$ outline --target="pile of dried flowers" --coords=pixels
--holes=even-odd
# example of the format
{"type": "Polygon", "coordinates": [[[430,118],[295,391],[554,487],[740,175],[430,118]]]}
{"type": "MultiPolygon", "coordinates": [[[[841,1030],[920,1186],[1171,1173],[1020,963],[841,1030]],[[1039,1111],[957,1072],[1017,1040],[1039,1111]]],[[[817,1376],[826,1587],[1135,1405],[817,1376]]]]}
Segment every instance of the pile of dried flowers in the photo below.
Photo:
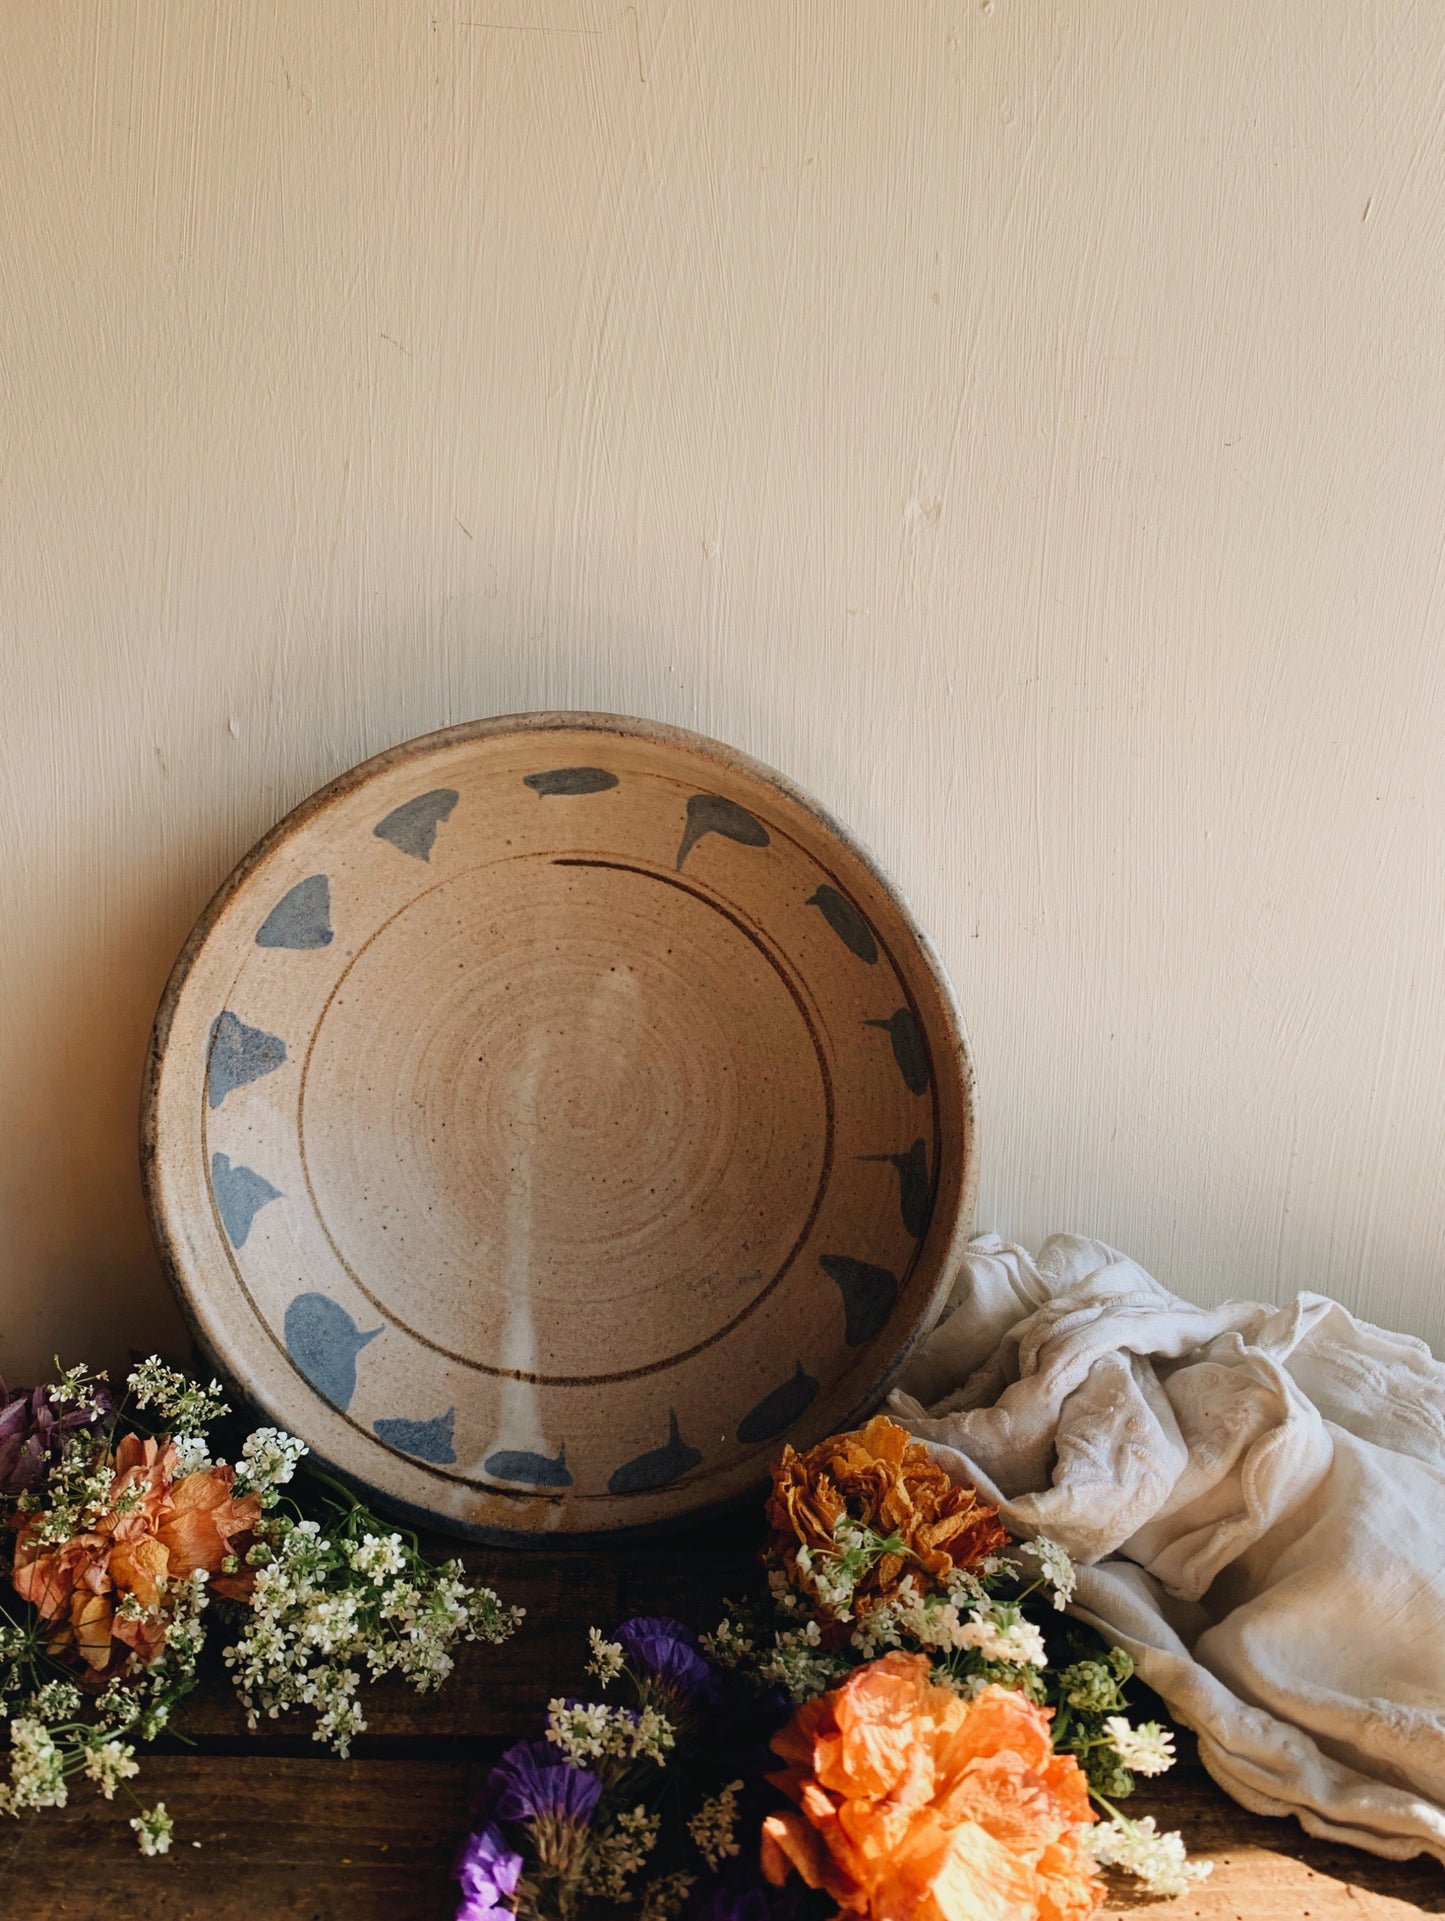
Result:
{"type": "Polygon", "coordinates": [[[787,1448],[773,1475],[765,1599],[733,1606],[712,1633],[696,1636],[679,1622],[635,1618],[608,1640],[593,1628],[590,1672],[625,1701],[554,1699],[543,1741],[518,1743],[492,1772],[456,1870],[464,1893],[458,1921],[508,1914],[544,1921],[626,1910],[646,1921],[791,1921],[815,1914],[875,1921],[1081,1921],[1102,1903],[1101,1864],[1129,1871],[1154,1895],[1178,1894],[1210,1868],[1188,1860],[1181,1837],[1118,1813],[1138,1774],[1162,1774],[1173,1762],[1173,1735],[1154,1723],[1132,1724],[1125,1713],[1131,1662],[1060,1619],[1075,1586],[1069,1557],[1047,1539],[1014,1544],[991,1507],[949,1478],[905,1431],[881,1416],[800,1456],[787,1448]]]}
{"type": "MultiPolygon", "coordinates": [[[[397,1671],[421,1690],[441,1685],[459,1640],[505,1641],[520,1618],[489,1589],[468,1587],[460,1563],[428,1564],[414,1536],[390,1530],[340,1484],[312,1468],[307,1472],[307,1512],[283,1492],[307,1449],[280,1430],[262,1427],[244,1438],[234,1465],[210,1458],[211,1435],[229,1414],[217,1383],[203,1387],[153,1357],[134,1369],[118,1398],[103,1377],[73,1367],[52,1384],[8,1396],[0,1383],[0,1714],[9,1718],[9,1780],[0,1784],[0,1812],[65,1806],[72,1780],[85,1779],[109,1800],[137,1774],[136,1746],[158,1737],[193,1686],[212,1606],[235,1633],[223,1654],[252,1724],[301,1704],[316,1710],[314,1736],[342,1753],[366,1724],[356,1697],[362,1679],[397,1671]]],[[[162,1802],[130,1821],[145,1854],[166,1853],[173,1826],[162,1802]]]]}

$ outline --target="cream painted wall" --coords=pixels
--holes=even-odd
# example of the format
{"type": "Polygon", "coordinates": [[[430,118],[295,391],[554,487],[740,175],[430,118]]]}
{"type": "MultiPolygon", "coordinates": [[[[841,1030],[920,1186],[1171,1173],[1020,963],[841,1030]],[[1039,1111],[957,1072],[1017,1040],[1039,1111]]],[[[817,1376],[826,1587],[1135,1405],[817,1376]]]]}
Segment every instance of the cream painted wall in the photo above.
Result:
{"type": "Polygon", "coordinates": [[[631,710],[721,735],[786,770],[852,823],[898,876],[943,949],[973,1031],[986,1132],[980,1221],[1027,1239],[1062,1224],[1110,1238],[1201,1299],[1324,1288],[1369,1315],[1445,1342],[1445,993],[1441,992],[1445,835],[1445,8],[1348,0],[958,0],[389,0],[4,2],[0,20],[0,607],[5,642],[0,870],[0,1368],[25,1376],[57,1350],[97,1362],[180,1336],[143,1222],[133,1134],[147,1027],[174,951],[214,887],[257,835],[320,782],[384,745],[462,717],[549,705],[631,710]]]}

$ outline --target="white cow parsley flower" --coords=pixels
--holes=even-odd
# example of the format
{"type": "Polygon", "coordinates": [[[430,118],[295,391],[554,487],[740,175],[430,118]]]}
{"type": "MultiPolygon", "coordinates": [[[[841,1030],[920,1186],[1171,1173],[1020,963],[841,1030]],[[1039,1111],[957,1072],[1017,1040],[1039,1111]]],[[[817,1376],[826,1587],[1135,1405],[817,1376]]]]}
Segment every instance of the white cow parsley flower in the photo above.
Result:
{"type": "Polygon", "coordinates": [[[641,1905],[638,1911],[638,1921],[672,1921],[681,1911],[695,1883],[696,1876],[680,1871],[656,1878],[641,1891],[641,1905]]]}
{"type": "Polygon", "coordinates": [[[129,1824],[136,1833],[139,1847],[145,1856],[159,1856],[169,1852],[173,1831],[173,1823],[163,1802],[158,1802],[154,1807],[133,1818],[129,1824]]]}
{"type": "Polygon", "coordinates": [[[698,1638],[703,1649],[718,1666],[729,1669],[737,1668],[755,1653],[755,1644],[742,1627],[730,1619],[724,1619],[711,1634],[701,1634],[698,1638]]]}
{"type": "Polygon", "coordinates": [[[1082,1839],[1100,1865],[1118,1867],[1138,1877],[1153,1895],[1170,1898],[1184,1893],[1191,1884],[1206,1879],[1213,1869],[1213,1861],[1190,1861],[1180,1832],[1159,1833],[1153,1815],[1134,1822],[1117,1816],[1113,1820],[1092,1825],[1082,1830],[1082,1839]]]}
{"type": "Polygon", "coordinates": [[[66,1806],[68,1797],[64,1773],[64,1757],[48,1728],[33,1716],[13,1718],[9,1727],[11,1749],[10,1780],[6,1796],[7,1811],[66,1806]]]}
{"type": "Polygon", "coordinates": [[[172,1431],[192,1435],[203,1432],[229,1411],[220,1382],[213,1379],[207,1388],[193,1382],[180,1370],[170,1367],[153,1354],[130,1373],[127,1384],[140,1410],[152,1407],[172,1431]]]}
{"type": "Polygon", "coordinates": [[[139,1772],[139,1767],[133,1758],[135,1748],[112,1738],[97,1745],[88,1746],[85,1751],[84,1770],[87,1778],[95,1783],[102,1797],[108,1801],[113,1799],[116,1787],[120,1782],[133,1777],[139,1772]]]}
{"type": "Polygon", "coordinates": [[[709,1870],[717,1871],[724,1859],[738,1856],[741,1848],[735,1836],[738,1813],[737,1799],[745,1784],[739,1779],[731,1782],[716,1795],[706,1800],[688,1822],[688,1829],[692,1839],[709,1870]]]}
{"type": "Polygon", "coordinates": [[[172,1437],[172,1443],[177,1451],[177,1458],[173,1472],[176,1480],[193,1473],[205,1472],[214,1465],[209,1450],[207,1438],[204,1434],[175,1433],[172,1437]]]}
{"type": "Polygon", "coordinates": [[[292,1481],[298,1461],[310,1451],[300,1440],[274,1427],[262,1427],[250,1434],[243,1445],[236,1471],[235,1487],[239,1493],[254,1492],[261,1494],[264,1505],[273,1505],[274,1490],[292,1481]]]}
{"type": "Polygon", "coordinates": [[[372,1678],[395,1671],[422,1693],[437,1686],[453,1670],[453,1649],[460,1640],[504,1641],[515,1629],[521,1611],[504,1608],[490,1589],[470,1587],[457,1560],[433,1567],[398,1534],[350,1533],[371,1517],[356,1512],[337,1523],[338,1540],[326,1538],[315,1521],[262,1520],[261,1539],[245,1557],[256,1572],[249,1613],[237,1643],[223,1651],[252,1727],[297,1705],[314,1707],[318,1716],[314,1736],[343,1754],[367,1722],[355,1697],[364,1670],[372,1678]]]}
{"type": "Polygon", "coordinates": [[[1134,1773],[1150,1776],[1163,1774],[1173,1766],[1175,1758],[1173,1733],[1152,1722],[1132,1726],[1122,1715],[1110,1715],[1103,1722],[1104,1731],[1123,1764],[1134,1773]]]}
{"type": "Polygon", "coordinates": [[[1039,1535],[1030,1542],[1021,1544],[1023,1552],[1037,1559],[1042,1576],[1053,1592],[1053,1604],[1056,1610],[1063,1611],[1075,1592],[1077,1576],[1072,1559],[1062,1547],[1047,1536],[1039,1535]]]}
{"type": "Polygon", "coordinates": [[[777,1632],[772,1651],[758,1663],[758,1673],[764,1681],[782,1687],[794,1701],[800,1703],[827,1691],[849,1664],[821,1650],[821,1632],[816,1620],[809,1620],[802,1628],[777,1632]]]}
{"type": "Polygon", "coordinates": [[[953,1645],[960,1649],[975,1648],[986,1661],[1043,1668],[1047,1666],[1047,1653],[1040,1630],[1034,1624],[1015,1615],[1014,1610],[1003,1607],[989,1610],[973,1609],[969,1618],[953,1631],[953,1645]]]}
{"type": "Polygon", "coordinates": [[[612,1904],[620,1904],[628,1898],[627,1880],[643,1867],[656,1844],[662,1819],[639,1804],[632,1809],[621,1811],[609,1827],[592,1831],[584,1864],[583,1880],[587,1891],[612,1904]]]}
{"type": "Polygon", "coordinates": [[[587,1664],[588,1670],[605,1685],[621,1675],[625,1662],[624,1650],[619,1643],[607,1640],[595,1626],[589,1629],[591,1656],[587,1664]]]}
{"type": "Polygon", "coordinates": [[[586,1766],[589,1761],[607,1757],[626,1762],[646,1758],[662,1764],[675,1744],[675,1731],[667,1717],[651,1706],[636,1710],[599,1703],[583,1703],[556,1697],[549,1703],[546,1736],[575,1765],[586,1766]]]}

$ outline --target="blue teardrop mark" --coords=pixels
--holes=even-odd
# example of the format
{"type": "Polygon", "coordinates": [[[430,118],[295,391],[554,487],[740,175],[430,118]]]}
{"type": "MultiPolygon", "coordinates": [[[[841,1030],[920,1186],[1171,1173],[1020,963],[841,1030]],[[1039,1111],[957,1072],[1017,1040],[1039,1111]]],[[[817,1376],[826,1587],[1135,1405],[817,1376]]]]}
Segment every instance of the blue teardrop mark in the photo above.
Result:
{"type": "Polygon", "coordinates": [[[528,1450],[498,1450],[485,1459],[484,1470],[496,1479],[540,1487],[567,1488],[573,1484],[573,1476],[566,1464],[565,1443],[555,1458],[528,1450]]]}
{"type": "Polygon", "coordinates": [[[216,1109],[231,1091],[276,1071],[287,1059],[286,1043],[281,1038],[246,1024],[226,1009],[213,1020],[209,1036],[207,1070],[207,1094],[209,1107],[216,1109]]]}
{"type": "Polygon", "coordinates": [[[669,1407],[669,1440],[665,1445],[642,1454],[618,1467],[609,1478],[608,1487],[612,1494],[633,1494],[662,1488],[677,1480],[701,1462],[703,1455],[681,1439],[676,1411],[669,1407]]]}
{"type": "Polygon", "coordinates": [[[762,1398],[739,1424],[736,1433],[738,1443],[752,1445],[774,1439],[790,1427],[813,1402],[819,1390],[819,1382],[805,1372],[802,1364],[798,1361],[793,1376],[762,1398]]]}
{"type": "Polygon", "coordinates": [[[231,1246],[238,1250],[245,1244],[256,1214],[271,1201],[281,1197],[281,1192],[262,1176],[246,1166],[232,1163],[226,1154],[216,1151],[211,1158],[211,1186],[217,1209],[231,1246]]]}
{"type": "Polygon", "coordinates": [[[297,883],[274,906],[256,933],[255,942],[260,947],[299,950],[322,948],[330,944],[334,937],[330,922],[329,877],[324,874],[315,874],[297,883]]]}
{"type": "Polygon", "coordinates": [[[455,1410],[454,1406],[441,1415],[423,1421],[397,1417],[376,1420],[373,1424],[375,1432],[388,1446],[433,1464],[448,1465],[456,1461],[453,1437],[455,1410]]]}
{"type": "Polygon", "coordinates": [[[849,1346],[859,1346],[874,1338],[885,1325],[897,1299],[898,1283],[895,1274],[883,1267],[842,1255],[819,1255],[819,1265],[839,1288],[845,1311],[845,1340],[849,1346]]]}
{"type": "Polygon", "coordinates": [[[524,776],[523,783],[541,798],[563,796],[583,796],[611,790],[619,785],[617,775],[607,770],[594,767],[571,767],[544,771],[524,776]]]}
{"type": "Polygon", "coordinates": [[[906,1231],[915,1239],[922,1239],[932,1217],[933,1199],[925,1143],[921,1138],[914,1141],[905,1154],[860,1155],[860,1161],[891,1164],[898,1173],[900,1211],[906,1231]]]}
{"type": "Polygon", "coordinates": [[[298,1371],[330,1402],[344,1413],[348,1409],[356,1389],[356,1361],[358,1353],[385,1330],[379,1328],[363,1332],[341,1305],[322,1292],[307,1292],[293,1298],[286,1311],[284,1327],[287,1350],[298,1371]]]}
{"type": "Polygon", "coordinates": [[[390,843],[404,853],[424,861],[429,861],[439,825],[449,818],[459,799],[457,790],[441,788],[415,797],[388,813],[374,828],[374,835],[390,843]]]}
{"type": "Polygon", "coordinates": [[[714,833],[744,845],[763,848],[770,844],[769,832],[755,817],[736,803],[721,796],[709,794],[695,794],[687,801],[687,820],[676,860],[676,867],[680,872],[692,850],[705,835],[714,833]]]}
{"type": "Polygon", "coordinates": [[[839,891],[826,884],[818,887],[806,904],[817,907],[829,925],[848,948],[860,959],[871,966],[877,963],[878,947],[870,927],[855,904],[839,891]]]}
{"type": "Polygon", "coordinates": [[[909,1009],[901,1008],[886,1020],[870,1019],[864,1024],[889,1033],[895,1062],[910,1092],[918,1096],[927,1091],[930,1081],[930,1065],[927,1049],[916,1019],[909,1009]]]}

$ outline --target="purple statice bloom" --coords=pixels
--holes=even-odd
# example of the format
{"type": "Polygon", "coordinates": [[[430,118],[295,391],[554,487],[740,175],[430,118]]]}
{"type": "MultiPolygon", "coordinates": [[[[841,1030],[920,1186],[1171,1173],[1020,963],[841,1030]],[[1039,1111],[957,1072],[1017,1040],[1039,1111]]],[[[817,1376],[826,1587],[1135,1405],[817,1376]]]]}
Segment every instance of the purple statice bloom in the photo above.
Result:
{"type": "Polygon", "coordinates": [[[701,1651],[696,1634],[683,1623],[668,1618],[634,1617],[621,1625],[614,1637],[642,1677],[662,1684],[681,1700],[714,1701],[720,1690],[717,1670],[701,1651]]]}
{"type": "MultiPolygon", "coordinates": [[[[13,1498],[38,1486],[59,1453],[66,1432],[96,1424],[102,1416],[88,1407],[64,1406],[57,1408],[48,1389],[42,1386],[8,1392],[0,1379],[0,1496],[13,1498]]],[[[95,1391],[103,1411],[109,1411],[110,1397],[102,1386],[95,1391]]]]}
{"type": "Polygon", "coordinates": [[[598,1777],[563,1760],[556,1746],[545,1740],[518,1742],[503,1755],[488,1779],[488,1797],[497,1819],[523,1822],[551,1816],[583,1826],[589,1824],[603,1789],[598,1777]]]}
{"type": "Polygon", "coordinates": [[[490,1824],[468,1836],[454,1871],[455,1877],[461,1884],[463,1897],[455,1921],[484,1921],[485,1917],[512,1912],[509,1902],[523,1870],[523,1857],[510,1849],[500,1830],[490,1824]]]}

